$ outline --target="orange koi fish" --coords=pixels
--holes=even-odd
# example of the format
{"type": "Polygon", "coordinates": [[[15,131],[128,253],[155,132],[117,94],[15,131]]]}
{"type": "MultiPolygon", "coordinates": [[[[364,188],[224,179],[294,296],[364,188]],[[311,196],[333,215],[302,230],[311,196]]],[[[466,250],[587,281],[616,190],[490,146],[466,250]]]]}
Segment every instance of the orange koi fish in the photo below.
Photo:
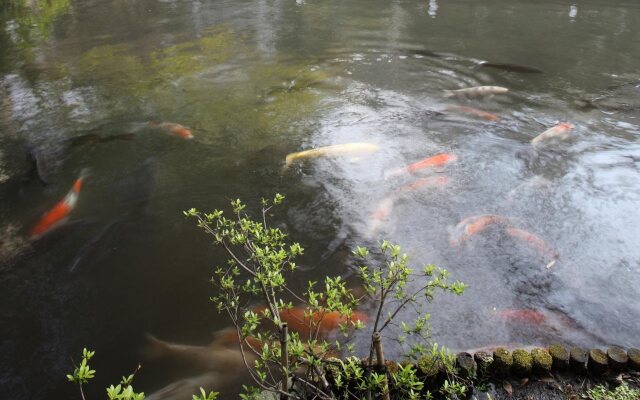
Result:
{"type": "Polygon", "coordinates": [[[556,260],[560,257],[558,252],[554,248],[541,238],[536,235],[521,229],[509,227],[504,230],[508,235],[516,239],[517,239],[533,248],[540,253],[552,259],[551,263],[547,264],[547,269],[554,265],[556,260]]]}
{"type": "MultiPolygon", "coordinates": [[[[332,312],[309,314],[309,310],[304,307],[296,307],[289,309],[284,309],[280,310],[280,317],[282,321],[287,323],[290,330],[297,332],[302,339],[307,339],[309,332],[309,327],[311,326],[313,335],[317,329],[320,337],[325,337],[333,332],[337,331],[340,325],[346,323],[359,321],[364,323],[368,322],[369,318],[366,314],[356,311],[355,310],[350,318],[336,311],[332,312]]],[[[254,308],[254,312],[259,313],[266,309],[263,306],[258,308],[254,308]]]]}
{"type": "Polygon", "coordinates": [[[408,165],[404,167],[393,170],[385,174],[385,179],[396,176],[406,174],[411,174],[423,169],[429,168],[440,167],[457,160],[457,156],[453,154],[447,153],[442,153],[434,156],[428,157],[424,159],[414,163],[408,165]]]}
{"type": "Polygon", "coordinates": [[[548,129],[531,140],[531,144],[535,146],[541,144],[541,142],[554,138],[560,140],[565,140],[569,135],[569,131],[575,127],[570,123],[563,123],[558,124],[553,127],[548,129]]]}
{"type": "Polygon", "coordinates": [[[364,323],[369,321],[368,315],[355,310],[350,318],[343,315],[336,311],[310,315],[309,317],[304,315],[309,313],[308,309],[301,307],[296,307],[291,309],[283,310],[280,312],[280,316],[283,321],[288,323],[289,328],[301,334],[308,333],[309,325],[318,329],[319,335],[325,337],[329,334],[338,330],[340,325],[346,323],[359,321],[364,323]]]}
{"type": "Polygon", "coordinates": [[[472,115],[490,121],[495,121],[499,119],[497,115],[481,110],[471,107],[456,105],[450,105],[446,107],[447,110],[456,111],[472,115]]]}
{"type": "Polygon", "coordinates": [[[498,312],[498,317],[503,320],[509,322],[514,322],[535,325],[542,325],[546,323],[547,319],[546,315],[537,310],[529,309],[505,309],[498,312]]]}
{"type": "Polygon", "coordinates": [[[183,139],[193,139],[192,130],[182,125],[176,123],[166,122],[150,122],[150,125],[157,128],[165,130],[169,133],[175,136],[179,137],[183,139]]]}
{"type": "Polygon", "coordinates": [[[472,236],[483,231],[491,226],[496,224],[503,225],[510,224],[512,219],[503,216],[488,214],[484,215],[474,216],[466,218],[456,225],[450,240],[450,244],[454,246],[462,244],[472,236]]]}
{"type": "Polygon", "coordinates": [[[443,187],[447,186],[449,182],[449,178],[443,175],[441,176],[432,176],[418,179],[410,183],[403,186],[398,189],[398,193],[403,193],[412,192],[419,189],[426,188],[439,187],[443,187]]]}
{"type": "Polygon", "coordinates": [[[67,195],[42,216],[38,222],[30,232],[30,239],[36,239],[64,223],[70,213],[76,206],[84,180],[88,174],[87,170],[83,170],[80,175],[73,184],[67,195]]]}

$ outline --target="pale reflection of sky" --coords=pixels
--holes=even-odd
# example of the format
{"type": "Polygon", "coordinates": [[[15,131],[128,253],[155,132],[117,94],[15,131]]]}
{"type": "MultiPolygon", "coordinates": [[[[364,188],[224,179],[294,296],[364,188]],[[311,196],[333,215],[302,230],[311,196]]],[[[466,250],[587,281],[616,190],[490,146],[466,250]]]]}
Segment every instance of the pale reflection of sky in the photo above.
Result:
{"type": "Polygon", "coordinates": [[[428,15],[434,18],[437,16],[437,12],[438,8],[437,0],[430,0],[429,3],[428,15]]]}
{"type": "Polygon", "coordinates": [[[576,18],[578,11],[577,5],[576,4],[572,4],[569,8],[569,12],[568,14],[569,16],[572,20],[576,18]]]}

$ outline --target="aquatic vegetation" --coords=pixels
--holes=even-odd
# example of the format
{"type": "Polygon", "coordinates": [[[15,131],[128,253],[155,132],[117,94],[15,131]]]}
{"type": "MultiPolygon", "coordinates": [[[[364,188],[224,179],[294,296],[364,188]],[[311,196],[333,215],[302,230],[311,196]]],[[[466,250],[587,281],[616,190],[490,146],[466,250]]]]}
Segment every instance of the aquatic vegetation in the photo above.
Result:
{"type": "Polygon", "coordinates": [[[216,64],[228,60],[232,55],[232,51],[236,46],[235,37],[230,31],[224,30],[219,31],[209,31],[201,38],[173,45],[150,52],[150,67],[155,73],[154,79],[169,80],[199,72],[216,64]]]}
{"type": "Polygon", "coordinates": [[[207,68],[227,60],[232,56],[231,49],[237,46],[234,40],[234,35],[228,30],[221,29],[218,31],[208,32],[201,38],[196,39],[165,47],[161,47],[153,50],[147,54],[143,53],[132,43],[109,44],[95,47],[89,50],[82,55],[76,70],[72,72],[83,84],[97,84],[100,89],[138,96],[150,97],[152,91],[178,78],[183,79],[201,72],[207,68]],[[110,83],[103,86],[101,82],[110,83]]]}

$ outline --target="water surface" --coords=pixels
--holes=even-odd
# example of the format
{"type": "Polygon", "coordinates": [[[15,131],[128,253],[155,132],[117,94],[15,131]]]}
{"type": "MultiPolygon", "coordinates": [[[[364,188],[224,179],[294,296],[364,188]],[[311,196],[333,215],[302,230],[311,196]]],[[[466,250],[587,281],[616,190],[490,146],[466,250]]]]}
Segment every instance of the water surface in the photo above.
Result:
{"type": "Polygon", "coordinates": [[[547,344],[552,341],[581,345],[638,345],[640,263],[638,206],[640,201],[640,88],[640,6],[635,1],[376,1],[189,1],[37,0],[3,4],[0,19],[0,363],[0,385],[10,398],[78,398],[64,377],[83,346],[95,347],[98,378],[88,389],[94,396],[143,361],[135,387],[148,393],[193,373],[144,358],[138,353],[146,332],[180,343],[206,344],[214,331],[229,325],[208,302],[212,267],[225,259],[180,211],[193,207],[206,210],[227,206],[228,199],[240,197],[255,207],[260,197],[284,192],[288,199],[273,219],[307,249],[296,285],[331,274],[354,276],[349,251],[357,244],[373,245],[382,237],[401,244],[416,266],[434,262],[471,286],[462,298],[442,297],[431,307],[434,340],[458,350],[501,344],[547,344]],[[502,214],[553,246],[561,257],[551,269],[544,269],[549,259],[498,229],[489,229],[458,248],[450,246],[450,230],[463,218],[484,214],[502,214]],[[77,207],[65,225],[34,242],[27,236],[41,215],[66,194],[83,167],[91,169],[77,207]],[[370,142],[382,147],[374,156],[319,159],[295,165],[281,176],[285,154],[309,148],[350,142],[370,142]],[[416,190],[398,198],[388,218],[371,233],[372,214],[381,200],[415,178],[446,175],[448,186],[416,190]],[[384,172],[444,151],[458,156],[455,163],[411,177],[384,180],[384,172]],[[533,151],[529,141],[561,120],[573,123],[572,139],[533,151]],[[442,91],[480,85],[508,86],[509,94],[473,100],[445,98],[442,91]],[[499,318],[501,310],[534,309],[546,314],[549,322],[540,326],[499,318]],[[148,121],[172,121],[192,128],[195,139],[186,141],[149,126],[148,121]],[[453,104],[475,107],[498,115],[497,122],[450,110],[453,104]],[[542,73],[513,72],[482,66],[483,61],[531,66],[542,73]]]}

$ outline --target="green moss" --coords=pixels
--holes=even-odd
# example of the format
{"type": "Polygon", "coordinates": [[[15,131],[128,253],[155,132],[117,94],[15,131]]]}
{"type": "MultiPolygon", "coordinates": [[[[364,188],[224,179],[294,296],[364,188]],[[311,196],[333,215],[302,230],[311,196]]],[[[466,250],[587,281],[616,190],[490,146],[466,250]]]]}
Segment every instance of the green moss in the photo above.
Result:
{"type": "Polygon", "coordinates": [[[499,348],[494,351],[493,356],[493,369],[495,374],[499,377],[504,377],[508,376],[511,368],[513,364],[513,358],[510,352],[503,348],[499,348]]]}
{"type": "Polygon", "coordinates": [[[493,358],[492,354],[487,353],[483,351],[481,351],[474,354],[474,360],[476,361],[478,374],[481,376],[486,376],[490,375],[492,367],[493,362],[493,358]]]}
{"type": "Polygon", "coordinates": [[[589,353],[589,357],[587,366],[590,372],[599,375],[603,374],[607,372],[608,365],[608,361],[607,356],[605,352],[599,349],[592,349],[589,353]]]}
{"type": "Polygon", "coordinates": [[[522,378],[526,377],[530,375],[532,370],[532,356],[528,351],[521,349],[514,350],[512,355],[513,359],[513,364],[512,368],[515,375],[522,378]]]}
{"type": "Polygon", "coordinates": [[[607,353],[609,365],[612,370],[619,371],[625,368],[628,362],[628,358],[626,352],[621,348],[617,346],[612,346],[607,349],[607,353]]]}
{"type": "Polygon", "coordinates": [[[439,363],[438,359],[433,357],[429,355],[425,355],[425,356],[418,360],[417,367],[418,371],[425,376],[434,376],[438,373],[439,369],[439,363]]]}
{"type": "Polygon", "coordinates": [[[640,350],[635,348],[630,348],[627,353],[629,360],[629,364],[631,368],[640,371],[640,350]]]}
{"type": "Polygon", "coordinates": [[[570,355],[571,359],[577,362],[586,363],[588,356],[588,355],[587,351],[581,348],[577,347],[573,347],[570,352],[570,355]]]}
{"type": "Polygon", "coordinates": [[[592,349],[589,353],[589,357],[600,364],[606,364],[607,362],[607,356],[605,352],[600,349],[592,349]]]}
{"type": "Polygon", "coordinates": [[[569,360],[569,354],[566,348],[558,343],[550,345],[549,352],[553,360],[553,368],[560,371],[567,369],[569,360]]]}
{"type": "Polygon", "coordinates": [[[533,371],[538,374],[544,374],[550,372],[553,364],[553,360],[552,357],[548,351],[544,349],[536,348],[531,351],[533,371]]]}

